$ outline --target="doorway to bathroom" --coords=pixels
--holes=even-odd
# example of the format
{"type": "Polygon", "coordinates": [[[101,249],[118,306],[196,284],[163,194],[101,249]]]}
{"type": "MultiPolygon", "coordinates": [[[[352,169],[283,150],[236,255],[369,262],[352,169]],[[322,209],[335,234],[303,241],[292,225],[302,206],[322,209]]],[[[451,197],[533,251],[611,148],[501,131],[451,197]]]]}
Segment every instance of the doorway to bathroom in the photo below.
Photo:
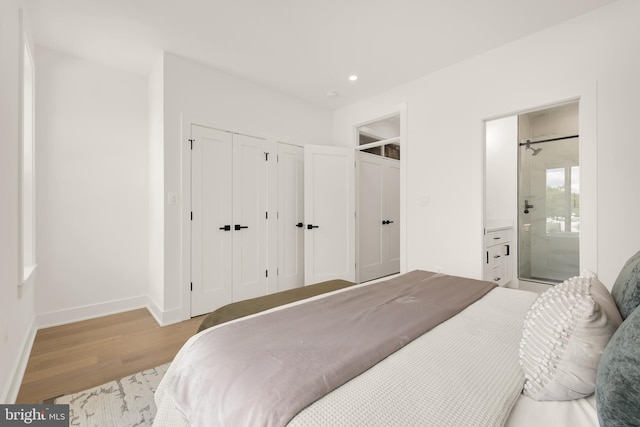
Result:
{"type": "Polygon", "coordinates": [[[568,104],[518,115],[518,279],[553,284],[579,274],[580,208],[579,121],[579,105],[577,101],[568,104]]]}

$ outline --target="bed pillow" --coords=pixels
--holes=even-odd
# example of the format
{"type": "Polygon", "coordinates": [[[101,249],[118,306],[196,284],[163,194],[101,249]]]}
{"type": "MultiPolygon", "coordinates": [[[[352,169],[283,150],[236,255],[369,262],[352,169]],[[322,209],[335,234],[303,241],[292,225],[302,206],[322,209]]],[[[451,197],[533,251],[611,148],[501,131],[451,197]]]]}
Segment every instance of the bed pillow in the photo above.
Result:
{"type": "Polygon", "coordinates": [[[637,308],[624,322],[611,339],[602,356],[596,379],[596,402],[599,422],[601,427],[634,426],[640,426],[640,308],[637,308]]]}
{"type": "Polygon", "coordinates": [[[524,394],[536,400],[571,400],[591,395],[595,389],[596,371],[603,351],[622,320],[615,303],[609,292],[594,274],[586,272],[579,277],[575,277],[555,286],[539,296],[529,310],[525,318],[519,352],[521,365],[525,376],[524,394]]]}
{"type": "Polygon", "coordinates": [[[636,307],[640,306],[640,251],[628,259],[615,282],[611,292],[621,314],[624,320],[634,311],[636,307]]]}

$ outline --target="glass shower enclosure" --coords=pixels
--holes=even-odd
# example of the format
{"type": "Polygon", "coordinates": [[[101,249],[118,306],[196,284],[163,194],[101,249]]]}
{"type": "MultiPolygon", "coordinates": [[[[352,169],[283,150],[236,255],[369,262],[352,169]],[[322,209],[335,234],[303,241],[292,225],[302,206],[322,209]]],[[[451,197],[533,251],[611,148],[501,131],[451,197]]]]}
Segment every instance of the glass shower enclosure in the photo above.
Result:
{"type": "Polygon", "coordinates": [[[519,253],[518,270],[520,279],[546,283],[557,283],[579,274],[580,199],[579,135],[578,134],[552,138],[519,140],[519,192],[518,196],[519,208],[518,222],[519,234],[519,253]]]}

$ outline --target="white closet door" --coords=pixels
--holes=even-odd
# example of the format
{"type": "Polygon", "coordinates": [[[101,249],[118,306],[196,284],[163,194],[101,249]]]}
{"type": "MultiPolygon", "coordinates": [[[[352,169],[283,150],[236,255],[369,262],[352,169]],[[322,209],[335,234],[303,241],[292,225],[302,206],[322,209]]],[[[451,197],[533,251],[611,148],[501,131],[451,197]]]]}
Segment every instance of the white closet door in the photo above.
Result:
{"type": "Polygon", "coordinates": [[[304,160],[302,147],[278,143],[278,291],[304,286],[304,177],[303,172],[304,160]]]}
{"type": "Polygon", "coordinates": [[[358,212],[359,238],[359,281],[363,282],[400,272],[400,165],[398,160],[390,159],[366,153],[359,152],[359,207],[358,212]]]}
{"type": "Polygon", "coordinates": [[[307,285],[333,279],[355,280],[355,210],[354,181],[355,177],[354,150],[349,148],[306,145],[304,149],[304,177],[305,245],[305,284],[307,285]]]}
{"type": "Polygon", "coordinates": [[[232,240],[233,236],[232,225],[232,166],[230,161],[232,154],[232,134],[228,132],[192,125],[191,131],[194,141],[191,153],[191,177],[192,181],[191,198],[193,215],[191,225],[191,278],[192,282],[191,303],[191,315],[195,316],[209,312],[232,301],[232,240]]]}
{"type": "Polygon", "coordinates": [[[385,243],[386,247],[384,260],[385,264],[385,276],[400,272],[400,161],[392,159],[385,159],[384,205],[384,219],[391,222],[385,225],[385,229],[386,239],[385,243]]]}
{"type": "Polygon", "coordinates": [[[383,193],[385,161],[382,157],[358,151],[359,163],[359,207],[358,211],[359,239],[359,282],[365,282],[385,275],[385,248],[383,244],[383,235],[387,226],[382,224],[383,218],[383,193]]]}
{"type": "Polygon", "coordinates": [[[237,301],[268,294],[268,281],[267,277],[268,261],[268,220],[266,216],[268,208],[268,174],[266,153],[267,149],[266,141],[261,139],[237,134],[233,134],[233,284],[233,300],[237,301]]]}

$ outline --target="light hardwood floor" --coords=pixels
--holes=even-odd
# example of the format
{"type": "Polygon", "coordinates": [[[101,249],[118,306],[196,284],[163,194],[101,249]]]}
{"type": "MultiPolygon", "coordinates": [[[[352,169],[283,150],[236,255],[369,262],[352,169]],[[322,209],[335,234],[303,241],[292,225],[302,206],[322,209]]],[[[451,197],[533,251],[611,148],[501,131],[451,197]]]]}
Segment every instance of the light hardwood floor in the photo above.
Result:
{"type": "Polygon", "coordinates": [[[81,391],[171,361],[179,349],[187,339],[196,333],[198,327],[203,320],[202,316],[161,328],[145,308],[132,311],[40,330],[37,333],[16,403],[38,403],[62,395],[81,391]]]}

